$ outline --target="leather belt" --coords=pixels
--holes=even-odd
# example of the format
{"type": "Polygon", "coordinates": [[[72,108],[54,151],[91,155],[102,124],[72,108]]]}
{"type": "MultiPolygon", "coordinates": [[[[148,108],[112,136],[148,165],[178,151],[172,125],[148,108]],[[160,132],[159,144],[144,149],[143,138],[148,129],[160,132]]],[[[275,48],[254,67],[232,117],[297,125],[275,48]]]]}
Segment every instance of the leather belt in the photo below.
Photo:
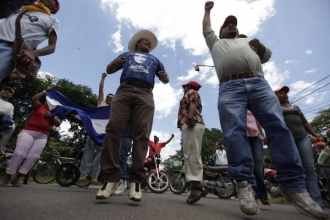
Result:
{"type": "Polygon", "coordinates": [[[239,72],[241,73],[231,75],[220,80],[220,84],[221,83],[231,80],[247,78],[256,77],[254,76],[260,77],[264,75],[260,72],[254,71],[250,71],[248,72],[239,72]]]}
{"type": "Polygon", "coordinates": [[[141,88],[151,89],[151,87],[148,83],[144,83],[139,81],[132,80],[134,81],[130,80],[132,81],[126,81],[122,83],[125,84],[131,85],[136,87],[141,88]]]}

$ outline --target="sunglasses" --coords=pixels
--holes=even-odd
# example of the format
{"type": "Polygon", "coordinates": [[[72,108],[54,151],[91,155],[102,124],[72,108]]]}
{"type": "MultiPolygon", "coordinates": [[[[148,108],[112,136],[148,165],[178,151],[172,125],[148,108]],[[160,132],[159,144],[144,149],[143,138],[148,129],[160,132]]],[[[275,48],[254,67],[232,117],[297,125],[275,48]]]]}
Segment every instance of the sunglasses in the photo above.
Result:
{"type": "Polygon", "coordinates": [[[111,100],[115,97],[111,96],[107,96],[106,99],[109,99],[111,100]]]}

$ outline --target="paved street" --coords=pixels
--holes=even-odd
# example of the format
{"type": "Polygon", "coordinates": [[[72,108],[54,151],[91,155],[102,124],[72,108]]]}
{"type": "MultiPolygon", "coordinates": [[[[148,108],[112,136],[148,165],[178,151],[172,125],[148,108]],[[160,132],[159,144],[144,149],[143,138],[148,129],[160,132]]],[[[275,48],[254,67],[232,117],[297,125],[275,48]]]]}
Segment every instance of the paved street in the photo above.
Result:
{"type": "Polygon", "coordinates": [[[255,216],[249,216],[242,213],[239,208],[237,199],[222,200],[212,195],[202,199],[194,205],[188,205],[185,201],[189,194],[175,195],[169,191],[163,194],[156,194],[149,192],[143,192],[142,202],[138,203],[133,202],[128,199],[126,194],[121,196],[114,196],[107,200],[101,201],[95,199],[96,192],[100,187],[95,186],[88,189],[74,187],[66,188],[54,184],[44,185],[30,183],[21,187],[0,187],[0,220],[90,220],[119,220],[134,219],[141,220],[172,220],[176,219],[191,220],[210,220],[214,219],[232,220],[237,219],[248,220],[252,219],[259,220],[306,220],[310,218],[301,214],[291,205],[272,204],[271,206],[266,206],[260,205],[261,211],[259,215],[255,216]]]}

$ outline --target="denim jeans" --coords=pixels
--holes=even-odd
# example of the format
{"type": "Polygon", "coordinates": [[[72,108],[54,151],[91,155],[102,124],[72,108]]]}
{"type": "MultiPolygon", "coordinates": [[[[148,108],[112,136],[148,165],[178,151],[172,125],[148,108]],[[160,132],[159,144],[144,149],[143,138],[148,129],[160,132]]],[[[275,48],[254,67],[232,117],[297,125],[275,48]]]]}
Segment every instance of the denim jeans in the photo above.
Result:
{"type": "Polygon", "coordinates": [[[5,78],[11,74],[14,69],[13,54],[13,44],[0,40],[0,85],[4,78],[5,78]]]}
{"type": "Polygon", "coordinates": [[[128,154],[131,150],[132,142],[132,138],[126,138],[122,137],[121,140],[121,145],[120,156],[119,163],[121,170],[121,178],[122,180],[126,180],[127,178],[127,166],[128,168],[127,160],[127,156],[128,154]]]}
{"type": "Polygon", "coordinates": [[[97,178],[99,174],[100,170],[100,156],[102,148],[94,143],[90,137],[88,137],[81,164],[80,169],[80,176],[85,176],[85,177],[89,176],[92,178],[97,178]]]}
{"type": "Polygon", "coordinates": [[[254,189],[256,193],[256,199],[260,199],[264,200],[268,199],[267,191],[264,182],[264,153],[263,144],[262,140],[257,137],[248,137],[248,145],[252,155],[254,164],[254,171],[253,171],[256,181],[256,185],[253,186],[254,189]]]}
{"type": "Polygon", "coordinates": [[[253,166],[253,158],[247,147],[246,121],[246,112],[248,108],[260,123],[265,131],[268,141],[268,145],[274,165],[277,171],[276,180],[285,189],[292,192],[306,192],[305,177],[298,151],[293,138],[284,121],[281,108],[277,97],[263,77],[252,77],[243,79],[231,80],[221,83],[219,90],[218,108],[222,130],[224,134],[230,173],[236,181],[247,181],[250,183],[255,183],[255,178],[252,172],[253,166]]]}
{"type": "Polygon", "coordinates": [[[317,180],[317,175],[314,168],[314,162],[313,151],[310,138],[307,136],[300,138],[296,138],[294,139],[299,153],[306,176],[306,181],[305,179],[307,191],[309,192],[311,197],[319,204],[321,205],[323,204],[323,200],[320,191],[317,180]]]}

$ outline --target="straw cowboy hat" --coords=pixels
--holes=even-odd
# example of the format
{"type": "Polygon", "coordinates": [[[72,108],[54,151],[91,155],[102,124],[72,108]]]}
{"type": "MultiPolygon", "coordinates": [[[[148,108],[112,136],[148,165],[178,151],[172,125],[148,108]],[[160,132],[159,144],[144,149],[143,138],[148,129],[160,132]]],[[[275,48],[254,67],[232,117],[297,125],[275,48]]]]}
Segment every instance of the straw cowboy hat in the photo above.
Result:
{"type": "Polygon", "coordinates": [[[151,44],[149,52],[151,52],[157,45],[157,39],[155,35],[151,32],[147,30],[141,30],[139,31],[133,35],[129,42],[128,46],[128,50],[131,52],[132,51],[136,51],[136,45],[139,40],[143,38],[147,39],[149,40],[151,44]]]}

